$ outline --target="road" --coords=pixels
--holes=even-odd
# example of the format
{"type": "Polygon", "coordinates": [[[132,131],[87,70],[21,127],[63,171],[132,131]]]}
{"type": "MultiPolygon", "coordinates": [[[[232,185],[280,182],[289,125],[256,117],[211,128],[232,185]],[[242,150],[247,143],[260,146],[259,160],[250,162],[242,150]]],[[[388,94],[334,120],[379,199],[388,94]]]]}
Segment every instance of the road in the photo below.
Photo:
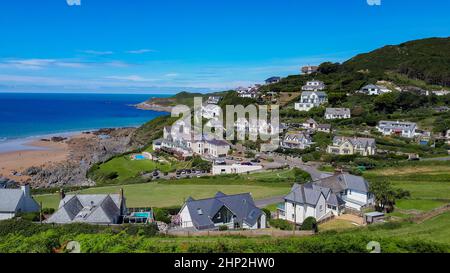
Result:
{"type": "Polygon", "coordinates": [[[255,205],[259,208],[263,208],[268,206],[274,204],[280,203],[284,201],[284,196],[275,196],[277,197],[273,197],[257,200],[255,201],[255,205]]]}

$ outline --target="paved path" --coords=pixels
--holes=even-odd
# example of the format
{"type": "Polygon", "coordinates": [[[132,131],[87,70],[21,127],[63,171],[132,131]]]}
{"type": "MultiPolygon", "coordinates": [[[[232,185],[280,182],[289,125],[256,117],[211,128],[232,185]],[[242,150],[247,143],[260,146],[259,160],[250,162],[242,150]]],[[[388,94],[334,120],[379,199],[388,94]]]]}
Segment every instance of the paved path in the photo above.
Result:
{"type": "Polygon", "coordinates": [[[255,201],[255,205],[259,208],[263,208],[270,205],[275,204],[277,204],[283,202],[284,198],[284,196],[275,196],[277,197],[273,197],[257,200],[255,201]]]}

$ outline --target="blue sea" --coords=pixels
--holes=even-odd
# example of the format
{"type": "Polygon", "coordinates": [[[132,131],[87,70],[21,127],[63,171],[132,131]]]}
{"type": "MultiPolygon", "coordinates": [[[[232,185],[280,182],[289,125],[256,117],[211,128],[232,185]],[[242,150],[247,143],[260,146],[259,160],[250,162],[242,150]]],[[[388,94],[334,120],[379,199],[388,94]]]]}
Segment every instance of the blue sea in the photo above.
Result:
{"type": "Polygon", "coordinates": [[[168,95],[102,94],[47,94],[25,93],[0,93],[0,145],[9,142],[32,137],[57,134],[71,132],[78,132],[102,128],[129,127],[135,127],[166,113],[140,110],[132,106],[153,97],[165,97],[168,95]]]}

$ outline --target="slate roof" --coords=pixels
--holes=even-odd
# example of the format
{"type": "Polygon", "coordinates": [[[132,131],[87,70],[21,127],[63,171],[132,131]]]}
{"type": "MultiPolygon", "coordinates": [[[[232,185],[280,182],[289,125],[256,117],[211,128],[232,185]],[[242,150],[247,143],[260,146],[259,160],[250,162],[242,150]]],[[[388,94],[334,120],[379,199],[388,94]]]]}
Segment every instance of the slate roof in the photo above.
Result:
{"type": "Polygon", "coordinates": [[[350,115],[350,109],[348,108],[326,108],[325,116],[326,115],[338,115],[342,116],[346,115],[350,115]]]}
{"type": "Polygon", "coordinates": [[[316,206],[319,200],[321,195],[323,195],[325,199],[328,193],[329,189],[322,187],[317,186],[312,183],[308,183],[303,185],[294,184],[289,194],[285,196],[285,200],[301,204],[307,204],[312,206],[316,206]]]}
{"type": "Polygon", "coordinates": [[[365,90],[374,89],[378,90],[382,88],[381,87],[377,85],[371,84],[369,84],[361,88],[361,90],[365,90]]]}
{"type": "Polygon", "coordinates": [[[194,226],[198,229],[210,229],[215,227],[215,226],[211,219],[215,216],[220,209],[225,206],[227,208],[236,216],[236,221],[240,222],[244,222],[251,226],[255,225],[256,222],[263,213],[260,209],[255,206],[252,196],[248,193],[232,195],[227,195],[219,191],[213,198],[195,200],[191,197],[186,201],[185,205],[188,209],[194,226]]]}
{"type": "Polygon", "coordinates": [[[378,126],[379,128],[388,129],[407,129],[412,130],[417,127],[417,124],[412,122],[393,121],[387,121],[381,120],[383,121],[380,121],[378,126]]]}
{"type": "Polygon", "coordinates": [[[367,181],[362,177],[344,173],[338,174],[328,177],[320,179],[313,182],[317,185],[331,189],[335,193],[340,192],[347,189],[354,190],[363,193],[369,192],[369,186],[367,181]]]}
{"type": "Polygon", "coordinates": [[[375,139],[371,138],[350,137],[349,137],[335,136],[333,139],[333,145],[340,145],[347,141],[349,142],[355,147],[363,148],[368,147],[375,147],[375,139]]]}
{"type": "Polygon", "coordinates": [[[219,146],[230,146],[230,145],[227,141],[223,140],[215,139],[206,139],[205,141],[210,144],[212,145],[219,146]]]}
{"type": "Polygon", "coordinates": [[[304,91],[301,93],[301,97],[307,96],[309,97],[314,93],[316,93],[318,97],[327,97],[327,94],[325,92],[321,91],[304,91]]]}
{"type": "Polygon", "coordinates": [[[122,201],[119,194],[91,194],[81,195],[75,194],[77,195],[67,195],[64,199],[60,201],[59,208],[46,222],[49,223],[57,223],[62,224],[66,223],[79,222],[99,224],[115,224],[122,213],[120,210],[122,201]]]}
{"type": "Polygon", "coordinates": [[[25,196],[22,189],[0,189],[0,212],[9,213],[16,213],[19,209],[23,212],[28,212],[39,211],[39,206],[33,198],[29,196],[25,196]]]}

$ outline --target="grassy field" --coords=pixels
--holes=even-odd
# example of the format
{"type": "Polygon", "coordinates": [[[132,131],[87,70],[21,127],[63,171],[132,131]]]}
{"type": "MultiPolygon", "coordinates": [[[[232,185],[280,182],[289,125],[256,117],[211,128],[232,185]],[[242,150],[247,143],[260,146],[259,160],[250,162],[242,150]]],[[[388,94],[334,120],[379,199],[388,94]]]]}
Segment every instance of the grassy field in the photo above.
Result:
{"type": "MultiPolygon", "coordinates": [[[[429,211],[442,206],[450,202],[450,161],[431,161],[429,162],[420,162],[410,163],[402,166],[379,169],[367,172],[363,175],[370,181],[374,181],[378,179],[386,179],[391,182],[393,186],[401,189],[408,190],[411,194],[411,198],[396,200],[396,210],[389,215],[401,218],[407,218],[417,213],[429,211]]],[[[450,233],[450,226],[447,227],[450,233]]]]}
{"type": "Polygon", "coordinates": [[[337,230],[343,230],[358,227],[349,221],[345,220],[334,219],[334,220],[329,221],[319,225],[319,231],[337,230]]]}

